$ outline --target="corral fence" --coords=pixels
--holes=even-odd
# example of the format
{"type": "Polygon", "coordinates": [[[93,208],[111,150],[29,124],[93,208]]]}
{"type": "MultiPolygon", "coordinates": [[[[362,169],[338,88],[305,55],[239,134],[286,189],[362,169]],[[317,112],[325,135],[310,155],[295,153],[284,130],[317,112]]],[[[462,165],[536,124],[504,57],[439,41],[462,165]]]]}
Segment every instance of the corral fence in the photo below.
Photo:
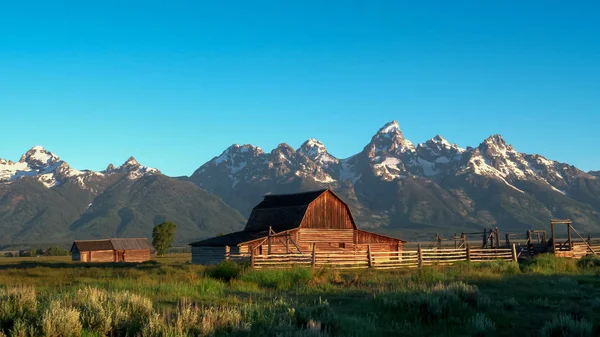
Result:
{"type": "Polygon", "coordinates": [[[451,265],[459,261],[479,262],[499,260],[516,262],[518,258],[515,245],[510,248],[472,248],[468,245],[464,248],[441,248],[423,249],[419,246],[416,250],[390,251],[371,251],[370,246],[364,251],[313,251],[308,253],[266,254],[254,254],[248,253],[242,254],[226,253],[226,260],[247,263],[254,269],[288,268],[297,266],[302,267],[328,267],[338,269],[364,269],[368,268],[379,269],[389,269],[418,268],[423,266],[440,265],[451,265]]]}

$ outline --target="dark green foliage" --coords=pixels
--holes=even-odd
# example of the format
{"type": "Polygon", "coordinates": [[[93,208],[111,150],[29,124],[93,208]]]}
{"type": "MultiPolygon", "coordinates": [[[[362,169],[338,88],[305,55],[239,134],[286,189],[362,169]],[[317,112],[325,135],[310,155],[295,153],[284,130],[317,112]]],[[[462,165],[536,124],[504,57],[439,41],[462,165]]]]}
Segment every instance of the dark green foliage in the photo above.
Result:
{"type": "Polygon", "coordinates": [[[227,233],[242,229],[245,222],[244,217],[217,197],[190,182],[181,181],[160,175],[143,177],[134,181],[127,178],[125,174],[114,173],[98,179],[93,186],[87,185],[83,188],[75,182],[70,182],[51,188],[47,188],[30,177],[19,179],[10,184],[0,184],[0,244],[13,244],[20,243],[41,245],[58,243],[69,244],[75,239],[97,239],[109,237],[148,237],[154,225],[169,220],[178,225],[175,243],[186,244],[193,240],[214,236],[218,232],[227,233]],[[89,192],[90,187],[100,194],[89,192]]]}
{"type": "Polygon", "coordinates": [[[167,251],[171,247],[175,237],[176,229],[177,229],[175,224],[171,222],[167,221],[155,226],[152,233],[152,244],[156,250],[159,256],[163,256],[167,251]]]}
{"type": "Polygon", "coordinates": [[[207,267],[206,272],[205,270],[206,275],[210,277],[227,281],[237,277],[246,269],[242,264],[237,263],[227,260],[216,265],[207,267]]]}
{"type": "Polygon", "coordinates": [[[577,261],[577,267],[581,269],[596,269],[600,268],[600,257],[593,255],[588,255],[577,261]]]}
{"type": "Polygon", "coordinates": [[[558,258],[553,255],[554,254],[548,253],[537,255],[530,260],[524,262],[521,267],[524,272],[544,274],[567,273],[572,273],[577,271],[577,261],[573,259],[565,258],[558,258]]]}
{"type": "Polygon", "coordinates": [[[290,270],[279,270],[275,269],[261,270],[250,270],[240,276],[240,279],[244,281],[255,282],[261,287],[278,289],[279,290],[287,290],[304,286],[306,286],[312,278],[312,270],[307,268],[294,268],[290,270]]]}
{"type": "Polygon", "coordinates": [[[64,256],[68,255],[69,252],[66,250],[58,246],[51,246],[47,251],[47,255],[50,256],[64,256]]]}

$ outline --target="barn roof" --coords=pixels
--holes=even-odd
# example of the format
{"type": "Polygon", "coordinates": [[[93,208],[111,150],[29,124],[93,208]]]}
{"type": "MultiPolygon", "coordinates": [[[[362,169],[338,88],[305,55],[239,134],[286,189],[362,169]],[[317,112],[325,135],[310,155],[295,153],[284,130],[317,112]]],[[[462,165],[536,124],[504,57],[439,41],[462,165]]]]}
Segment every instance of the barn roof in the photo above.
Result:
{"type": "MultiPolygon", "coordinates": [[[[269,226],[273,231],[278,232],[294,229],[299,227],[310,204],[325,192],[330,191],[333,195],[337,197],[329,188],[304,192],[287,194],[273,194],[265,195],[263,200],[253,208],[246,225],[243,231],[233,233],[192,243],[191,246],[222,246],[229,245],[233,246],[238,244],[269,236],[268,235],[269,226]]],[[[348,205],[338,197],[346,206],[350,212],[348,205]]],[[[354,226],[356,226],[351,213],[350,214],[354,226]]]]}
{"type": "Polygon", "coordinates": [[[74,246],[80,251],[91,251],[110,250],[114,250],[110,240],[106,239],[104,240],[75,240],[71,249],[72,252],[74,246]]]}
{"type": "Polygon", "coordinates": [[[141,250],[152,249],[152,247],[146,238],[111,238],[110,240],[115,250],[141,250]]]}
{"type": "Polygon", "coordinates": [[[287,194],[273,194],[265,195],[263,201],[256,206],[255,205],[255,209],[267,209],[285,207],[290,207],[307,206],[313,201],[326,191],[329,189],[321,189],[319,190],[309,191],[297,193],[287,194]]]}
{"type": "Polygon", "coordinates": [[[241,243],[251,241],[262,238],[268,236],[268,231],[253,232],[245,231],[241,231],[232,233],[211,238],[190,244],[192,246],[235,246],[241,243]]]}
{"type": "Polygon", "coordinates": [[[74,246],[80,251],[90,251],[113,250],[142,250],[151,249],[152,247],[146,238],[109,238],[111,239],[91,240],[75,240],[72,246],[71,251],[72,251],[74,246]]]}
{"type": "Polygon", "coordinates": [[[263,231],[268,230],[270,226],[275,231],[279,231],[288,230],[299,227],[307,210],[310,203],[328,190],[327,188],[318,190],[289,194],[285,194],[265,195],[263,201],[253,208],[244,231],[263,231]]]}

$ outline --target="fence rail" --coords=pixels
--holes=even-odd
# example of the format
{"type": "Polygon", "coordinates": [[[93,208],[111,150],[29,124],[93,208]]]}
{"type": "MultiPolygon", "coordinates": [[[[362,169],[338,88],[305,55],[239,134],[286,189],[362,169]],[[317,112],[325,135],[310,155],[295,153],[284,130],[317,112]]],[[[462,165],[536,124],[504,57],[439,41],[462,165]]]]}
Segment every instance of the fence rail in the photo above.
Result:
{"type": "Polygon", "coordinates": [[[308,253],[272,254],[268,255],[250,254],[227,254],[226,259],[238,262],[249,262],[253,269],[289,268],[294,266],[313,267],[321,267],[325,266],[338,269],[364,269],[368,268],[379,269],[390,269],[413,268],[434,265],[450,265],[460,261],[481,262],[496,260],[517,261],[517,254],[514,244],[512,248],[474,249],[469,247],[458,249],[418,249],[414,251],[371,251],[370,247],[365,251],[313,251],[308,253]]]}

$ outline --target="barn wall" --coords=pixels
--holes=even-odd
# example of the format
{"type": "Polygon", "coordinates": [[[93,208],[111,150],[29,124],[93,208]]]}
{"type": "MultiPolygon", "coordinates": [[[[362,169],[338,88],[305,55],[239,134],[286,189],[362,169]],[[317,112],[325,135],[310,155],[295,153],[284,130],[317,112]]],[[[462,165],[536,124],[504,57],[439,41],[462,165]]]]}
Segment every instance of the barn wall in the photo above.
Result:
{"type": "Polygon", "coordinates": [[[72,261],[80,261],[81,259],[81,255],[79,251],[75,245],[73,245],[73,248],[71,253],[72,261]]]}
{"type": "Polygon", "coordinates": [[[127,262],[142,262],[147,261],[151,259],[150,250],[126,250],[124,253],[124,261],[127,262]]]}
{"type": "Polygon", "coordinates": [[[353,229],[350,212],[344,203],[332,194],[331,192],[323,193],[323,194],[313,201],[306,211],[305,215],[300,227],[303,228],[317,228],[340,229],[353,229]]]}
{"type": "Polygon", "coordinates": [[[80,251],[73,251],[72,254],[72,261],[79,261],[81,260],[81,256],[79,252],[80,251]]]}
{"type": "Polygon", "coordinates": [[[372,250],[390,250],[394,251],[399,250],[403,250],[403,244],[400,240],[380,235],[374,233],[358,230],[354,232],[355,237],[355,241],[358,245],[362,247],[366,247],[370,244],[372,250]]]}
{"type": "Polygon", "coordinates": [[[88,252],[91,254],[90,258],[90,262],[114,262],[114,251],[112,250],[107,250],[105,251],[94,251],[88,252]]]}
{"type": "Polygon", "coordinates": [[[223,246],[218,247],[204,246],[192,246],[192,263],[195,264],[207,265],[212,264],[217,264],[225,260],[225,247],[223,246]]]}

